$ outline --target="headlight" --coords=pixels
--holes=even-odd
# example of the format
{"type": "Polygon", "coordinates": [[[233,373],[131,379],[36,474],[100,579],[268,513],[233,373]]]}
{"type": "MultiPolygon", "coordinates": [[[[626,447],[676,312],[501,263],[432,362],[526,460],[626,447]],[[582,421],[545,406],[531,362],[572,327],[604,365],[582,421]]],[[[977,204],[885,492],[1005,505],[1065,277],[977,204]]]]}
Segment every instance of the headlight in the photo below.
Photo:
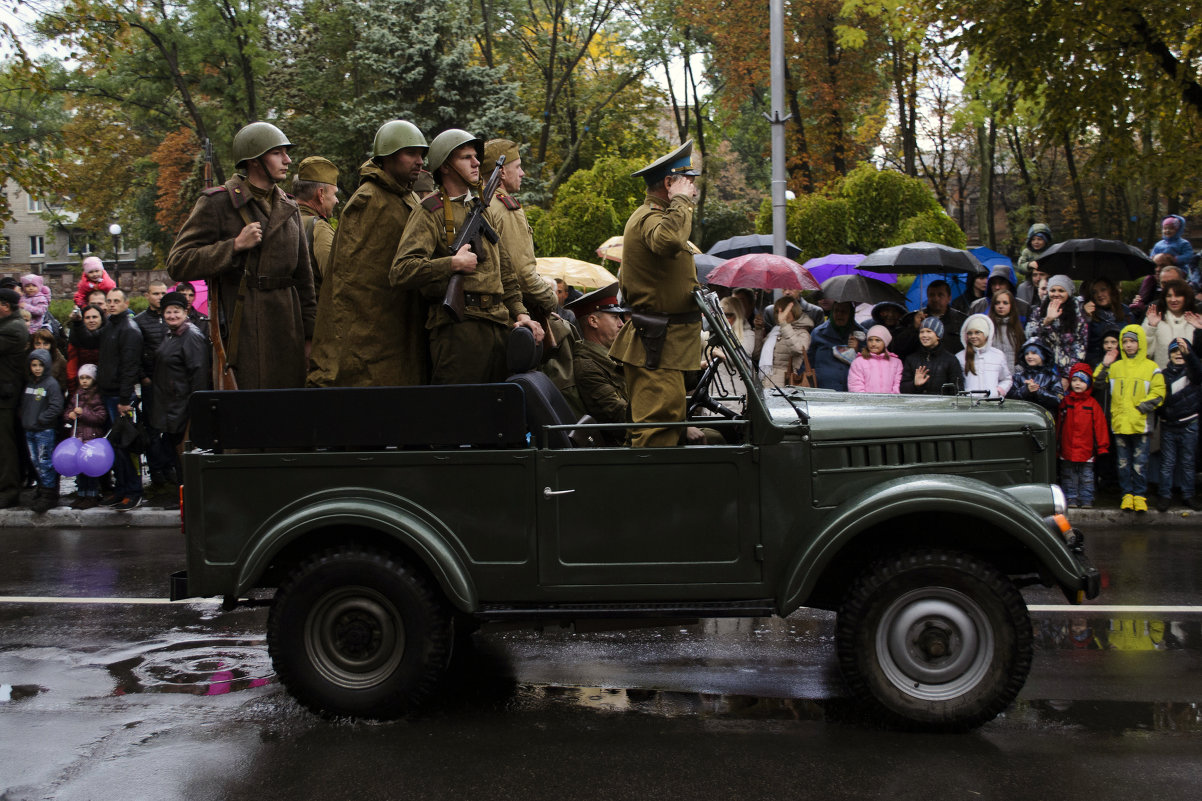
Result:
{"type": "Polygon", "coordinates": [[[1061,487],[1056,484],[1052,484],[1051,487],[1053,499],[1054,514],[1066,514],[1068,509],[1066,497],[1061,487]]]}

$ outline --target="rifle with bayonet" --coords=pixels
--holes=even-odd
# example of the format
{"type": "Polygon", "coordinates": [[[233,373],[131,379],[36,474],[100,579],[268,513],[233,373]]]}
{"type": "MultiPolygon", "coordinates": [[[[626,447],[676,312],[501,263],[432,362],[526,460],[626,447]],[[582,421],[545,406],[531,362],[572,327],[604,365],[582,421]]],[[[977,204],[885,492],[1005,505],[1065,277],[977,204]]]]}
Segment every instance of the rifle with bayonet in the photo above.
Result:
{"type": "MultiPolygon", "coordinates": [[[[499,156],[494,170],[480,196],[470,209],[451,246],[452,255],[456,254],[465,245],[469,244],[479,259],[484,259],[481,235],[495,245],[499,240],[499,236],[488,222],[484,215],[501,181],[501,169],[505,161],[505,156],[499,156]]],[[[444,296],[443,307],[457,323],[463,320],[464,313],[464,273],[453,271],[444,296]]]]}

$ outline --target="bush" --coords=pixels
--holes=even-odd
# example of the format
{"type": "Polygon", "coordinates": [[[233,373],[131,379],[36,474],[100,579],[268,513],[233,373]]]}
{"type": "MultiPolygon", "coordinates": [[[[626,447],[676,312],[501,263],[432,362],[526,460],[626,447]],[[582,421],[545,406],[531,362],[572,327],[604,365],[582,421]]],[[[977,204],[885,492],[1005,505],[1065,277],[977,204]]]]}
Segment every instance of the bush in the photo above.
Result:
{"type": "Polygon", "coordinates": [[[966,246],[967,238],[956,222],[940,209],[916,215],[902,222],[889,245],[899,245],[911,242],[924,241],[942,244],[962,249],[966,246]]]}
{"type": "Polygon", "coordinates": [[[888,170],[880,171],[870,164],[861,164],[844,178],[839,187],[838,194],[849,202],[848,236],[858,252],[868,253],[894,243],[904,222],[923,213],[941,211],[934,195],[921,180],[888,170]]]}

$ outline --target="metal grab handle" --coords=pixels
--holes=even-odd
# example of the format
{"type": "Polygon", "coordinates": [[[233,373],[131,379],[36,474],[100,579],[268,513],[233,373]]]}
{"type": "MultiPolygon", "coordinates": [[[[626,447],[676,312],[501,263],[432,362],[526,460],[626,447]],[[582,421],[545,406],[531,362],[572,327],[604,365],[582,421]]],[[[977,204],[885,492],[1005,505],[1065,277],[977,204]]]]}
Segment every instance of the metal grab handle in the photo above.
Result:
{"type": "Polygon", "coordinates": [[[571,489],[559,491],[553,491],[549,486],[544,488],[543,492],[544,498],[549,498],[556,496],[569,494],[575,492],[575,490],[571,489]]]}

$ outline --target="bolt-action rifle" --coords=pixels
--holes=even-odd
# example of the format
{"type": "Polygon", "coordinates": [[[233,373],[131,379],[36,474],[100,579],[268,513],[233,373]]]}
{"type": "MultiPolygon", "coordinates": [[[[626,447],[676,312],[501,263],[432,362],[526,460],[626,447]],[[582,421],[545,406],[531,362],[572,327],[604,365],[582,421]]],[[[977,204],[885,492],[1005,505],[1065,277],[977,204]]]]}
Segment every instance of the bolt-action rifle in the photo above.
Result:
{"type": "MultiPolygon", "coordinates": [[[[229,361],[221,326],[222,309],[219,278],[215,277],[208,280],[209,296],[209,333],[213,351],[212,366],[212,380],[213,388],[219,390],[236,390],[238,387],[233,368],[229,361]]],[[[212,188],[214,179],[213,160],[213,147],[210,139],[206,138],[203,145],[204,155],[203,175],[206,190],[212,188]]]]}
{"type": "MultiPolygon", "coordinates": [[[[484,214],[490,204],[501,180],[501,169],[505,161],[505,156],[499,156],[494,170],[481,195],[470,209],[451,246],[452,255],[456,254],[465,244],[469,244],[479,259],[484,257],[481,235],[494,244],[498,242],[499,236],[485,218],[484,214]]],[[[443,307],[457,323],[463,320],[464,313],[464,273],[453,272],[443,299],[443,307]]]]}

